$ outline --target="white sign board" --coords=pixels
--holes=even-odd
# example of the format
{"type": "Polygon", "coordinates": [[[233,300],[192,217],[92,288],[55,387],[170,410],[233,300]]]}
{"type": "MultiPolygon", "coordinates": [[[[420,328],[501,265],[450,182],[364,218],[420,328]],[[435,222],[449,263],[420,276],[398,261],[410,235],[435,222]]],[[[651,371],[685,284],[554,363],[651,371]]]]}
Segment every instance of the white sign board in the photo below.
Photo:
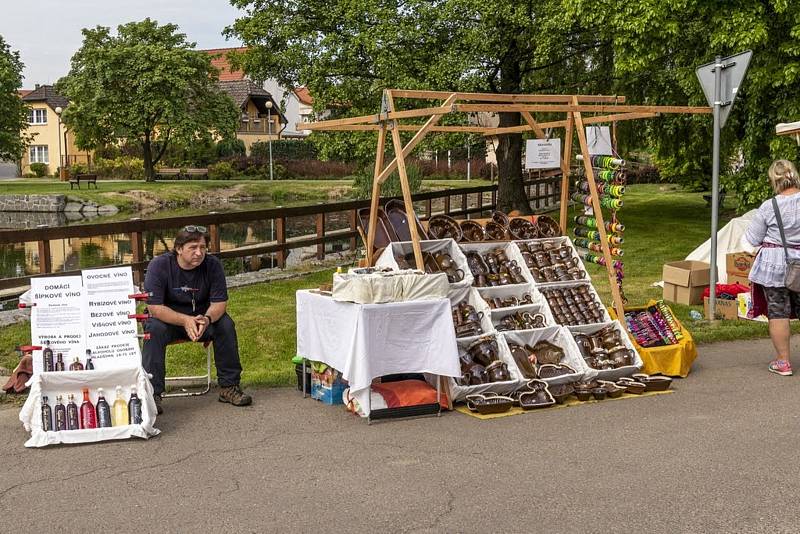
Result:
{"type": "MultiPolygon", "coordinates": [[[[83,271],[82,276],[36,278],[31,279],[31,299],[34,304],[31,314],[31,339],[33,344],[44,346],[49,342],[56,361],[58,353],[62,353],[66,370],[76,357],[85,365],[86,349],[91,350],[94,367],[98,370],[114,369],[140,366],[141,356],[137,335],[138,331],[136,319],[128,319],[128,315],[136,313],[136,302],[128,297],[134,290],[131,267],[117,267],[83,271]]],[[[43,371],[42,351],[35,351],[33,355],[34,374],[43,371]]]]}
{"type": "Polygon", "coordinates": [[[610,129],[608,126],[588,126],[585,128],[589,155],[614,155],[612,147],[610,129]]]}
{"type": "Polygon", "coordinates": [[[546,140],[542,139],[528,139],[526,142],[526,150],[525,169],[549,169],[560,168],[561,164],[561,140],[558,138],[546,140]]]}
{"type": "MultiPolygon", "coordinates": [[[[76,356],[83,359],[85,355],[84,324],[83,320],[84,298],[81,277],[77,276],[35,278],[31,279],[31,301],[36,304],[31,311],[31,341],[33,345],[45,346],[49,342],[55,358],[58,353],[62,353],[66,368],[76,356]]],[[[43,372],[42,350],[33,352],[33,373],[43,372]]]]}
{"type": "Polygon", "coordinates": [[[136,303],[128,296],[134,292],[132,272],[131,267],[118,267],[82,271],[86,305],[84,312],[84,322],[86,326],[86,348],[91,350],[95,369],[104,369],[135,366],[140,364],[140,353],[137,332],[137,323],[135,319],[128,319],[128,315],[136,313],[136,303]]]}

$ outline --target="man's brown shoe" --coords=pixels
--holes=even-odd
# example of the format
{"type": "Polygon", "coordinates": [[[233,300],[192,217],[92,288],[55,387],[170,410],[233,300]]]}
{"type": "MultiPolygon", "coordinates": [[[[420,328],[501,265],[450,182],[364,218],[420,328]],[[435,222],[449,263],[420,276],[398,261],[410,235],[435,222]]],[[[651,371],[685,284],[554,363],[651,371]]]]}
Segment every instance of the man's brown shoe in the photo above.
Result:
{"type": "Polygon", "coordinates": [[[246,406],[252,404],[252,397],[242,391],[239,385],[234,385],[232,386],[222,387],[219,396],[219,401],[229,403],[236,406],[246,406]]]}

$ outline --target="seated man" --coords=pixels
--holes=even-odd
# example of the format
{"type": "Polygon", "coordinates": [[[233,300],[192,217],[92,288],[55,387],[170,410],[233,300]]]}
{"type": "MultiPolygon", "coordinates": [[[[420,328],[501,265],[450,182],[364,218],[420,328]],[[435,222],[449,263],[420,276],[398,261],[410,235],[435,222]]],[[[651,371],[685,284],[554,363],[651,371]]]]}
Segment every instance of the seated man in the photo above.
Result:
{"type": "Polygon", "coordinates": [[[214,356],[220,390],[219,400],[238,406],[250,405],[253,399],[240,389],[241,366],[234,322],[226,312],[228,296],[225,276],[222,265],[216,257],[207,255],[208,238],[205,227],[189,225],[183,228],[175,237],[173,250],[154,258],[149,264],[145,279],[145,291],[150,293],[147,304],[150,317],[145,324],[145,332],[150,333],[150,339],[145,341],[143,349],[143,365],[146,371],[151,374],[158,414],[163,413],[162,396],[165,389],[165,356],[167,344],[179,340],[204,341],[213,340],[214,356]]]}

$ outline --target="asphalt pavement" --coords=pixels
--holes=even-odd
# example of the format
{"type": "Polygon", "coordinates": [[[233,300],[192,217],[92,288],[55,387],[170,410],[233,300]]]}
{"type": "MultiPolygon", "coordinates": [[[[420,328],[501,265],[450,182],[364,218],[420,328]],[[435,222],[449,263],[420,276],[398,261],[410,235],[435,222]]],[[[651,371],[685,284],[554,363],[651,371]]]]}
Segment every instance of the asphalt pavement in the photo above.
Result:
{"type": "Polygon", "coordinates": [[[368,424],[338,407],[324,406],[289,388],[254,390],[255,404],[245,409],[219,403],[215,395],[165,401],[166,412],[155,424],[164,433],[152,439],[30,450],[22,446],[27,437],[12,406],[0,407],[0,516],[4,532],[339,532],[798,532],[800,469],[796,456],[800,375],[784,378],[765,371],[771,348],[768,340],[703,345],[690,377],[674,381],[675,394],[604,402],[483,421],[461,414],[368,424]]]}

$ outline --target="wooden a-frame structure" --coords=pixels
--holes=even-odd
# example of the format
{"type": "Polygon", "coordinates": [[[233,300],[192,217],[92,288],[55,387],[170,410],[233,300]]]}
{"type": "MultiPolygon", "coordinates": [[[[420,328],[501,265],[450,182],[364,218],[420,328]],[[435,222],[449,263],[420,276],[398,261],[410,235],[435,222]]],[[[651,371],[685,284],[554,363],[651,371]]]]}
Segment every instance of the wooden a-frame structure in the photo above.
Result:
{"type": "MultiPolygon", "coordinates": [[[[585,125],[655,117],[662,113],[693,114],[711,114],[711,107],[627,105],[623,96],[471,93],[418,90],[385,89],[383,93],[381,110],[378,114],[308,123],[301,123],[296,126],[301,130],[330,131],[377,131],[378,135],[367,242],[367,259],[369,266],[374,264],[373,252],[381,185],[396,170],[399,174],[405,208],[410,218],[414,213],[405,160],[426,135],[433,132],[462,133],[479,133],[485,136],[491,136],[532,131],[537,138],[546,138],[546,129],[565,128],[561,163],[562,179],[559,223],[563,234],[567,236],[567,221],[569,197],[569,179],[573,137],[577,134],[598,232],[617,317],[623,318],[624,307],[615,274],[585,132],[585,125]],[[525,121],[523,125],[501,128],[476,125],[456,126],[438,126],[439,121],[444,115],[457,112],[468,113],[519,112],[525,121]],[[436,106],[397,111],[394,99],[410,99],[426,101],[442,101],[436,106]],[[385,164],[384,157],[387,130],[391,135],[395,156],[391,162],[385,164]],[[563,120],[538,122],[533,114],[566,114],[563,120]],[[425,124],[400,124],[400,119],[427,118],[425,124]],[[410,141],[403,147],[400,131],[415,132],[410,141]]],[[[417,227],[412,220],[409,226],[417,268],[424,270],[422,255],[417,227]]]]}

